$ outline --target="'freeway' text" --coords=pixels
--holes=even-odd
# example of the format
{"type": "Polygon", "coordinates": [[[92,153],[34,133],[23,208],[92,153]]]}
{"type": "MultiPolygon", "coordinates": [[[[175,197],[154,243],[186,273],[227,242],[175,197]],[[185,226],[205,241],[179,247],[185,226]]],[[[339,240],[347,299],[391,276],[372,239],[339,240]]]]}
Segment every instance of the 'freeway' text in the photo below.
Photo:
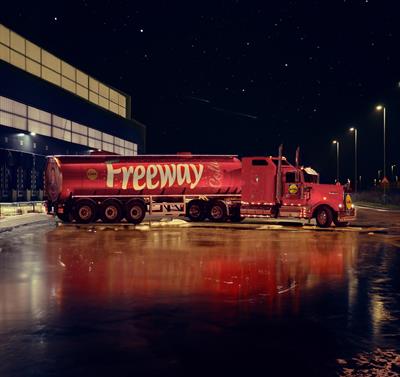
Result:
{"type": "Polygon", "coordinates": [[[115,188],[115,178],[118,177],[121,184],[122,189],[132,188],[139,191],[145,189],[151,189],[170,187],[176,184],[177,186],[188,185],[192,189],[197,186],[202,176],[204,169],[203,164],[169,164],[167,165],[157,164],[115,167],[111,163],[107,163],[107,187],[111,188],[115,188]]]}

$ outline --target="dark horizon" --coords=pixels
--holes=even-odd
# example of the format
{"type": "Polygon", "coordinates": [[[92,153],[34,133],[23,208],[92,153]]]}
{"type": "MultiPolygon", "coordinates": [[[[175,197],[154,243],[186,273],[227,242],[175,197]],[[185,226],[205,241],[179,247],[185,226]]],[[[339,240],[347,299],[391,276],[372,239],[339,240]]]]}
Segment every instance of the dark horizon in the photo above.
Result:
{"type": "Polygon", "coordinates": [[[180,151],[199,153],[252,155],[276,154],[280,143],[285,144],[284,154],[293,162],[296,146],[301,145],[301,162],[320,171],[323,181],[333,180],[336,174],[335,149],[331,141],[338,138],[341,143],[341,182],[354,176],[353,136],[347,130],[355,124],[359,131],[359,174],[370,183],[383,164],[383,137],[382,114],[375,111],[375,106],[382,102],[387,108],[387,174],[390,179],[390,165],[400,161],[398,148],[400,112],[396,105],[400,98],[399,79],[400,55],[396,52],[400,41],[400,28],[395,5],[384,7],[376,1],[344,1],[335,5],[313,0],[305,7],[294,1],[258,6],[239,1],[210,3],[201,5],[184,3],[166,4],[159,2],[136,4],[119,1],[99,2],[83,0],[58,4],[43,2],[41,6],[28,2],[3,4],[0,22],[58,56],[132,96],[132,113],[134,118],[147,125],[147,153],[174,153],[180,151]]]}

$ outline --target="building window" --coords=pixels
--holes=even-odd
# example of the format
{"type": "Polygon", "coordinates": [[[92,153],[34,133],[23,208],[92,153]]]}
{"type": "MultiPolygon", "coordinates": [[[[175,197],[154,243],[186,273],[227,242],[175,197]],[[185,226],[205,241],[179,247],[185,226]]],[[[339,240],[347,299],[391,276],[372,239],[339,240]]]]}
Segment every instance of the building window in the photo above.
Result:
{"type": "Polygon", "coordinates": [[[90,101],[95,104],[126,118],[128,97],[122,93],[112,89],[65,62],[43,49],[8,29],[0,24],[0,59],[45,80],[50,82],[90,101]]]}
{"type": "Polygon", "coordinates": [[[20,146],[23,146],[24,145],[24,141],[22,140],[20,140],[20,146]]]}
{"type": "MultiPolygon", "coordinates": [[[[42,135],[81,145],[87,146],[95,150],[103,150],[123,155],[133,156],[138,154],[138,144],[115,136],[57,116],[30,106],[25,105],[16,101],[0,96],[0,126],[17,128],[34,134],[42,135]]],[[[24,146],[23,139],[18,138],[21,146],[24,146]]],[[[8,143],[8,137],[5,137],[5,143],[8,143]]],[[[32,148],[34,149],[38,148],[36,144],[32,148]]],[[[49,150],[47,145],[45,150],[49,150]]]]}
{"type": "Polygon", "coordinates": [[[48,150],[48,146],[46,144],[45,149],[47,152],[48,150]]]}
{"type": "Polygon", "coordinates": [[[4,139],[5,143],[8,143],[8,137],[5,137],[4,139]]]}
{"type": "Polygon", "coordinates": [[[33,146],[33,148],[36,149],[36,143],[34,141],[33,146]]]}

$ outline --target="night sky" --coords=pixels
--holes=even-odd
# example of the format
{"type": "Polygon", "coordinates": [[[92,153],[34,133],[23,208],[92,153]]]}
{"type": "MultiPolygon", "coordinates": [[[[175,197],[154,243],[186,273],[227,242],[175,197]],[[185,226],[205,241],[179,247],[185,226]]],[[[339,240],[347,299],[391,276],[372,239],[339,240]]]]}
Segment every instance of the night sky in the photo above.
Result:
{"type": "Polygon", "coordinates": [[[78,1],[28,2],[14,1],[1,2],[0,21],[10,28],[102,81],[132,95],[132,111],[134,118],[147,125],[147,153],[174,153],[181,150],[199,153],[252,155],[276,154],[279,143],[284,143],[286,156],[293,161],[295,147],[300,144],[302,151],[302,163],[313,166],[320,171],[324,182],[336,176],[336,159],[333,138],[341,141],[341,180],[353,176],[353,138],[347,129],[355,124],[359,131],[359,172],[364,182],[371,182],[383,165],[383,129],[382,114],[374,110],[377,103],[384,103],[387,108],[388,146],[387,169],[390,174],[390,164],[400,164],[399,140],[400,136],[400,34],[399,9],[394,2],[373,0],[301,1],[119,1],[82,0],[78,1]]]}

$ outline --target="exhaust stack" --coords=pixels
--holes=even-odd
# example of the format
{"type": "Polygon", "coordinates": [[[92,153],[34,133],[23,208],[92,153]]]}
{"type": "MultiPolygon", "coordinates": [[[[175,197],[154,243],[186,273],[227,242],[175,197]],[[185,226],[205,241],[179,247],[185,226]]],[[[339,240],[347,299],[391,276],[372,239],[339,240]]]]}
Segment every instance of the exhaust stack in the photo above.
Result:
{"type": "Polygon", "coordinates": [[[278,162],[277,172],[276,185],[276,199],[277,203],[281,204],[282,188],[282,157],[283,145],[282,143],[279,147],[278,162]]]}

